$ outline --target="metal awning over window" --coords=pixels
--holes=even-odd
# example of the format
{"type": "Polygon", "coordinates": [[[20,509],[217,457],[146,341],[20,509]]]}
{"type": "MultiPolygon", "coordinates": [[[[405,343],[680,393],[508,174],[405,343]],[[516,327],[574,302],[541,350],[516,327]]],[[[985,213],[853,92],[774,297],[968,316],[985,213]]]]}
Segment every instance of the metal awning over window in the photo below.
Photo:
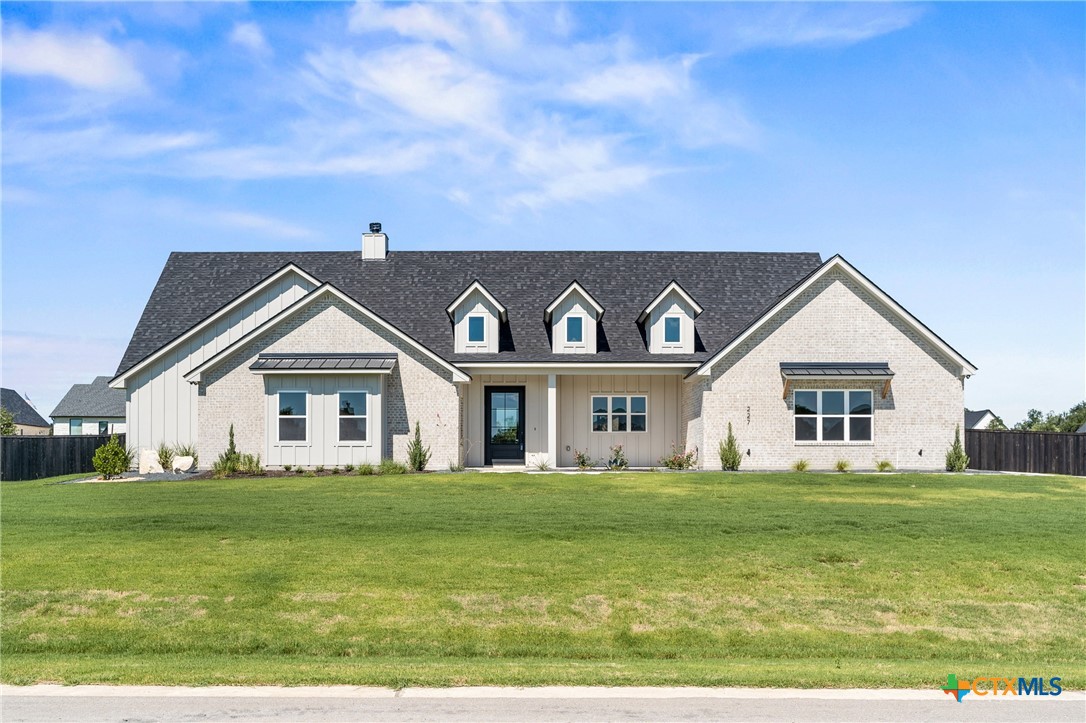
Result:
{"type": "Polygon", "coordinates": [[[397,357],[396,353],[369,353],[341,354],[260,354],[257,360],[250,366],[250,370],[258,374],[278,373],[337,374],[386,374],[391,372],[396,363],[397,357]]]}
{"type": "Polygon", "coordinates": [[[841,381],[883,380],[882,398],[887,396],[894,373],[885,362],[861,362],[851,363],[829,362],[782,362],[779,367],[785,383],[783,396],[786,398],[793,383],[797,380],[837,380],[841,381]]]}

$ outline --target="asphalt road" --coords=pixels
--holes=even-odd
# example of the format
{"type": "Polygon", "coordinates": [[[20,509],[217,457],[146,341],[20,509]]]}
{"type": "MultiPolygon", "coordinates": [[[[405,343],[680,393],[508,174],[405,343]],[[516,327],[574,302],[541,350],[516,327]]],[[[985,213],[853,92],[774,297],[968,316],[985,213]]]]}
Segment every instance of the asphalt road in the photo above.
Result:
{"type": "Polygon", "coordinates": [[[802,722],[951,721],[1030,722],[1086,721],[1086,694],[1068,691],[1056,698],[970,699],[958,704],[938,691],[878,691],[718,689],[633,689],[565,688],[537,689],[407,689],[400,691],[360,688],[193,688],[78,686],[0,686],[0,717],[5,723],[49,721],[123,721],[127,723],[158,721],[303,721],[314,723],[357,721],[790,721],[802,722]]]}

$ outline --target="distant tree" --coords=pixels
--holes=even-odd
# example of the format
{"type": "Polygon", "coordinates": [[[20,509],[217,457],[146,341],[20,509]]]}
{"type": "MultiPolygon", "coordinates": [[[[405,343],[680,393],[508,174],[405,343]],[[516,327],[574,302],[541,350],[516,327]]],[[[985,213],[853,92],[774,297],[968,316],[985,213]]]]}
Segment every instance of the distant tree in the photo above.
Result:
{"type": "Polygon", "coordinates": [[[7,409],[0,407],[0,435],[13,435],[18,431],[14,421],[14,415],[7,409]]]}
{"type": "Polygon", "coordinates": [[[994,417],[992,421],[988,424],[986,429],[990,431],[1007,431],[1008,429],[1006,425],[1002,419],[998,415],[993,415],[994,417]]]}
{"type": "Polygon", "coordinates": [[[1086,420],[1086,402],[1080,402],[1070,408],[1067,412],[1059,413],[1050,410],[1047,415],[1036,409],[1029,409],[1025,419],[1014,425],[1014,430],[1028,431],[1075,432],[1086,420]]]}

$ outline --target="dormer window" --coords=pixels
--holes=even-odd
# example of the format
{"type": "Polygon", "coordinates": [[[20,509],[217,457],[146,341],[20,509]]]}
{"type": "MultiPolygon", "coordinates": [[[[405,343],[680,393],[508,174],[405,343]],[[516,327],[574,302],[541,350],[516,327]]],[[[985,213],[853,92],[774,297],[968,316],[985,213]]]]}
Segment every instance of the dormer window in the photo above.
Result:
{"type": "Polygon", "coordinates": [[[487,316],[479,314],[468,315],[468,344],[473,344],[485,345],[486,341],[486,326],[487,316]]]}
{"type": "Polygon", "coordinates": [[[681,345],[682,341],[681,337],[682,323],[682,317],[678,315],[669,315],[664,317],[664,341],[665,345],[681,345]]]}
{"type": "Polygon", "coordinates": [[[638,323],[644,326],[648,348],[651,353],[694,353],[695,320],[704,310],[676,281],[672,281],[647,305],[638,318],[638,323]]]}
{"type": "Polygon", "coordinates": [[[453,325],[455,349],[455,353],[495,353],[499,351],[498,346],[500,324],[508,319],[506,309],[479,281],[474,281],[445,309],[453,325]]]}
{"type": "Polygon", "coordinates": [[[584,317],[576,315],[570,315],[566,320],[566,343],[573,345],[584,345],[584,331],[583,327],[584,317]]]}
{"type": "Polygon", "coordinates": [[[554,354],[595,354],[597,350],[597,326],[603,315],[605,309],[575,280],[561,292],[544,311],[544,320],[551,328],[552,350],[554,354]]]}

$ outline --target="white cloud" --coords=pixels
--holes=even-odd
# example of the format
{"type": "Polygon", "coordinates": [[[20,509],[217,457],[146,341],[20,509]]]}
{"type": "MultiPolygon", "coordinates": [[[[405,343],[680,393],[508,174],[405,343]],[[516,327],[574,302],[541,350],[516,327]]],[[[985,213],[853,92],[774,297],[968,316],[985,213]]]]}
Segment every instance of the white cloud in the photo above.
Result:
{"type": "Polygon", "coordinates": [[[58,131],[38,130],[17,125],[5,130],[4,162],[13,165],[40,165],[60,160],[69,165],[78,160],[132,160],[187,150],[206,144],[214,137],[207,133],[189,132],[161,133],[154,132],[142,133],[128,131],[109,125],[100,125],[71,130],[58,131]]]}
{"type": "Polygon", "coordinates": [[[821,46],[844,46],[858,43],[906,28],[918,20],[925,11],[917,6],[882,3],[856,3],[839,5],[808,5],[790,4],[773,6],[767,10],[765,6],[741,7],[735,20],[721,25],[729,50],[736,52],[768,47],[821,46]]]}
{"type": "Polygon", "coordinates": [[[192,154],[185,159],[182,166],[185,173],[200,177],[216,177],[242,180],[331,176],[371,175],[376,176],[404,173],[420,169],[426,165],[433,151],[430,145],[423,143],[375,148],[366,153],[346,152],[339,146],[327,149],[315,149],[300,147],[261,146],[215,149],[192,154]]]}
{"type": "Polygon", "coordinates": [[[573,99],[588,103],[654,102],[661,97],[675,96],[689,89],[688,66],[684,64],[673,64],[646,62],[627,62],[613,65],[597,72],[592,73],[566,86],[566,92],[573,99]]]}
{"type": "Polygon", "coordinates": [[[12,26],[3,36],[3,73],[17,75],[54,77],[78,88],[99,91],[123,93],[140,91],[146,88],[145,80],[129,55],[103,38],[93,35],[48,31],[31,31],[12,26]]]}
{"type": "Polygon", "coordinates": [[[222,211],[212,214],[212,220],[224,226],[250,231],[258,232],[263,236],[269,236],[286,239],[306,239],[314,237],[314,232],[310,229],[286,222],[280,219],[249,212],[235,211],[222,211]]]}
{"type": "Polygon", "coordinates": [[[267,56],[272,52],[261,29],[257,24],[250,22],[236,23],[229,36],[230,42],[246,49],[257,56],[267,56]]]}
{"type": "Polygon", "coordinates": [[[512,23],[503,6],[485,3],[389,4],[361,0],[352,7],[347,28],[353,33],[367,33],[390,30],[405,38],[427,42],[442,43],[465,52],[476,47],[516,49],[522,41],[522,33],[512,23]]]}

